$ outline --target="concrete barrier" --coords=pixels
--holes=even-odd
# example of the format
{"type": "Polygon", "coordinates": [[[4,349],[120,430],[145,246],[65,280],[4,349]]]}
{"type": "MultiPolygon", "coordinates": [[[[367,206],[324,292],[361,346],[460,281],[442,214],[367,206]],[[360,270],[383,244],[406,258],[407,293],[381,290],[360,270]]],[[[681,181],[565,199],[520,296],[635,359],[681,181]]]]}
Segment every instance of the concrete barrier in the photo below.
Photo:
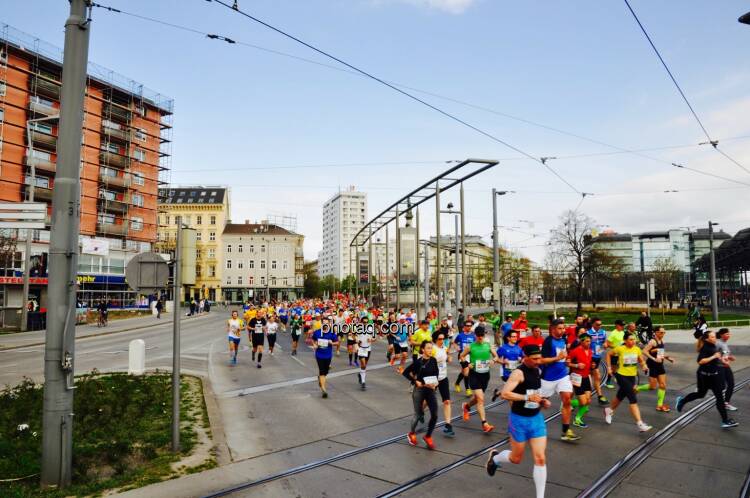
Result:
{"type": "Polygon", "coordinates": [[[145,342],[141,339],[136,339],[129,342],[129,362],[128,373],[131,375],[143,375],[145,371],[145,342]]]}

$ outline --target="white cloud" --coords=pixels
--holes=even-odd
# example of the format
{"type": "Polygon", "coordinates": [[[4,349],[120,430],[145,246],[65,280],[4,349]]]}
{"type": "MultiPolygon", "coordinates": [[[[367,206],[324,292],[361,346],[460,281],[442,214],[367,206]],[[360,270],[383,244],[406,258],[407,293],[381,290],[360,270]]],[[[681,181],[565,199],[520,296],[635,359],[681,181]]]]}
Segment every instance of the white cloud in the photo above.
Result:
{"type": "Polygon", "coordinates": [[[392,0],[430,8],[439,10],[453,14],[461,14],[474,4],[476,0],[392,0]]]}

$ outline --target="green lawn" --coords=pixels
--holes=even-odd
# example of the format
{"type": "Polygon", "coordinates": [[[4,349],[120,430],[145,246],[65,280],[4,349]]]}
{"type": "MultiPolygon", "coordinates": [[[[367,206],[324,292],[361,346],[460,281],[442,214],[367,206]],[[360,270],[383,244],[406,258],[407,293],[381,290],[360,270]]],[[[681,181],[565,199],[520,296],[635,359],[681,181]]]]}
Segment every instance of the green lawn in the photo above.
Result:
{"type": "MultiPolygon", "coordinates": [[[[141,376],[131,376],[124,374],[98,375],[94,374],[77,378],[74,407],[73,485],[69,489],[42,491],[39,487],[42,429],[42,388],[28,380],[14,387],[6,387],[0,394],[0,480],[32,476],[15,482],[0,482],[0,496],[21,498],[41,496],[50,497],[82,496],[99,493],[107,489],[121,487],[135,487],[158,481],[172,474],[171,464],[181,457],[170,452],[171,388],[171,375],[163,373],[141,376]]],[[[181,404],[182,421],[181,440],[183,454],[189,454],[198,440],[193,426],[201,421],[204,408],[200,382],[183,382],[181,404]]]]}

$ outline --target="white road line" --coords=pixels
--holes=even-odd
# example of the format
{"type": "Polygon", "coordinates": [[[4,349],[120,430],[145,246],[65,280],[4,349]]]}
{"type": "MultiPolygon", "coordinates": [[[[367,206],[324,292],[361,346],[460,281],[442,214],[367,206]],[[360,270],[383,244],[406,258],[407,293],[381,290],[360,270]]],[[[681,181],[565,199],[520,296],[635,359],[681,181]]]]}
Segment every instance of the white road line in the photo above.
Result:
{"type": "MultiPolygon", "coordinates": [[[[298,385],[306,383],[317,382],[318,376],[312,376],[269,384],[234,390],[224,392],[219,395],[223,398],[242,396],[292,386],[298,385]]],[[[356,369],[349,369],[331,373],[326,377],[331,378],[341,377],[361,372],[358,368],[356,369]]],[[[368,371],[376,370],[390,367],[389,363],[377,364],[379,365],[368,366],[368,371]]]]}
{"type": "Polygon", "coordinates": [[[300,364],[300,365],[305,366],[305,364],[300,360],[296,356],[290,356],[291,358],[300,364]]]}

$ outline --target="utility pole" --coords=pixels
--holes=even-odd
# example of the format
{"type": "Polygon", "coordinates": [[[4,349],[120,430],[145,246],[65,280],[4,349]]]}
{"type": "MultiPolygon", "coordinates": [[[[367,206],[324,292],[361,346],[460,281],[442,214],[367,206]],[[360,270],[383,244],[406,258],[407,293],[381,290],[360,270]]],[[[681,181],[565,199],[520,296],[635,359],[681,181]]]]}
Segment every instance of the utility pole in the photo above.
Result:
{"type": "Polygon", "coordinates": [[[442,307],[441,304],[441,273],[442,269],[440,264],[441,262],[441,257],[440,253],[441,249],[440,236],[441,238],[440,229],[440,186],[438,181],[435,185],[435,195],[436,217],[436,270],[435,274],[436,278],[436,285],[437,303],[438,321],[442,318],[443,314],[441,312],[442,307]]]}
{"type": "Polygon", "coordinates": [[[175,255],[173,261],[173,353],[172,380],[172,450],[175,454],[180,451],[180,351],[180,327],[182,315],[181,309],[182,297],[181,269],[182,263],[182,216],[176,216],[176,224],[177,226],[175,255]]]}
{"type": "Polygon", "coordinates": [[[710,285],[712,309],[712,321],[719,321],[718,301],[716,275],[715,258],[715,254],[713,242],[713,227],[719,224],[709,221],[708,225],[709,237],[710,271],[710,285]]]}
{"type": "Polygon", "coordinates": [[[463,182],[461,182],[459,192],[460,196],[459,207],[461,213],[460,226],[461,269],[459,274],[461,283],[460,290],[461,288],[461,308],[466,308],[466,299],[468,294],[467,289],[466,267],[465,254],[465,221],[464,198],[464,191],[463,182]]]}
{"type": "Polygon", "coordinates": [[[73,378],[74,373],[76,281],[78,258],[78,241],[80,229],[80,173],[83,115],[87,68],[90,27],[87,12],[88,0],[70,0],[70,14],[66,22],[61,94],[61,108],[57,151],[58,157],[53,195],[48,294],[48,312],[44,364],[44,388],[41,486],[64,488],[71,483],[72,468],[73,378]]]}
{"type": "MultiPolygon", "coordinates": [[[[425,241],[424,246],[424,282],[423,286],[424,294],[424,319],[427,319],[430,311],[430,273],[429,250],[429,246],[428,241],[425,241]]],[[[419,241],[416,242],[419,244],[419,241]]]]}
{"type": "MultiPolygon", "coordinates": [[[[390,272],[389,265],[390,261],[389,256],[390,256],[389,245],[389,227],[390,226],[386,225],[385,230],[385,253],[386,265],[385,292],[386,314],[390,307],[390,272]]],[[[387,319],[387,313],[386,316],[387,319]]]]}
{"type": "Polygon", "coordinates": [[[501,317],[504,315],[502,290],[500,284],[499,257],[499,238],[498,215],[498,207],[497,196],[507,195],[508,191],[497,191],[494,187],[492,191],[493,217],[493,286],[494,308],[498,309],[501,317]]]}
{"type": "Polygon", "coordinates": [[[400,278],[401,262],[401,254],[400,249],[401,245],[400,220],[400,211],[397,205],[395,211],[395,230],[396,242],[395,247],[396,255],[396,274],[395,289],[396,295],[395,299],[396,305],[396,316],[397,320],[401,310],[400,278]]]}
{"type": "Polygon", "coordinates": [[[455,238],[454,243],[455,259],[454,257],[455,265],[455,298],[456,306],[455,317],[459,316],[459,310],[462,306],[461,302],[462,298],[462,287],[461,262],[459,252],[459,217],[456,213],[454,216],[454,223],[455,227],[454,236],[455,238]]]}

